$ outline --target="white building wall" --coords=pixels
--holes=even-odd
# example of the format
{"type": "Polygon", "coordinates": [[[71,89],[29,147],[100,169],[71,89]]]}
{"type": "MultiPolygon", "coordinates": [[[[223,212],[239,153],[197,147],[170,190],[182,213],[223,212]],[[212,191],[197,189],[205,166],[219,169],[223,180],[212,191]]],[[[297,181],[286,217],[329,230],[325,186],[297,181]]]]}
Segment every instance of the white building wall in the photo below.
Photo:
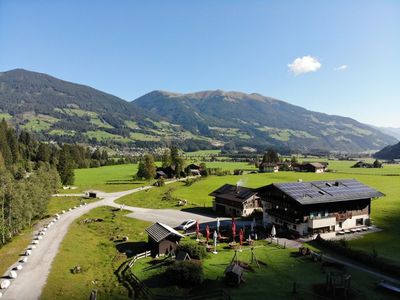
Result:
{"type": "Polygon", "coordinates": [[[365,215],[360,215],[354,216],[350,219],[346,219],[346,220],[342,222],[342,227],[339,226],[339,222],[336,222],[335,231],[339,231],[347,229],[355,228],[356,227],[365,226],[366,220],[370,218],[369,214],[363,214],[365,215]],[[356,225],[356,220],[362,218],[363,220],[363,225],[356,225]]]}

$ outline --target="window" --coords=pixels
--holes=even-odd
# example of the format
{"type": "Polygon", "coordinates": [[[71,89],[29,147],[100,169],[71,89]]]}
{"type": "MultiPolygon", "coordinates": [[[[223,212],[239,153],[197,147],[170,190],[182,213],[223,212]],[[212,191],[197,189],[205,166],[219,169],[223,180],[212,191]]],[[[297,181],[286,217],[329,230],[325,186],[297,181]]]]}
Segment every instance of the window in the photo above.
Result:
{"type": "Polygon", "coordinates": [[[358,218],[360,219],[356,219],[356,226],[359,226],[364,225],[363,220],[363,218],[358,218]]]}
{"type": "Polygon", "coordinates": [[[342,228],[342,222],[339,222],[339,228],[342,228]]]}

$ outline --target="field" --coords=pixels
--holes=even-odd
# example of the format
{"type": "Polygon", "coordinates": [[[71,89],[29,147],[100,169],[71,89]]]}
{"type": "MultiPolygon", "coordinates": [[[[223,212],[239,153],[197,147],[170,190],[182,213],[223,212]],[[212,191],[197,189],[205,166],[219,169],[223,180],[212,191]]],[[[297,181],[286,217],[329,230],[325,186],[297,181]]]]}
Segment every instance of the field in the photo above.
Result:
{"type": "MultiPolygon", "coordinates": [[[[126,212],[107,207],[99,207],[86,214],[73,223],[61,246],[53,265],[45,287],[41,299],[79,299],[88,298],[91,291],[97,288],[99,299],[127,299],[127,291],[118,281],[114,272],[127,258],[123,252],[132,251],[129,255],[143,252],[147,235],[144,230],[149,223],[125,217],[126,212]],[[81,220],[99,218],[102,222],[85,223],[81,220]],[[81,267],[82,272],[74,275],[70,270],[77,266],[81,267]],[[117,242],[123,236],[129,236],[129,242],[117,242]],[[111,238],[118,238],[115,242],[111,238]]],[[[325,283],[325,274],[321,270],[320,264],[314,263],[308,258],[297,257],[291,253],[296,250],[279,248],[260,240],[255,251],[258,260],[266,264],[258,268],[253,264],[254,271],[245,273],[246,282],[240,289],[228,289],[229,294],[235,299],[253,299],[262,293],[273,299],[292,299],[292,285],[296,282],[298,296],[303,299],[318,298],[315,294],[314,285],[325,283]],[[264,284],[259,282],[268,283],[268,287],[264,284]]],[[[233,250],[226,250],[224,245],[220,244],[217,255],[210,254],[203,262],[206,281],[194,292],[200,295],[206,290],[224,287],[222,279],[224,269],[230,262],[234,254],[233,250]]],[[[171,286],[162,274],[164,267],[156,267],[149,270],[144,268],[155,265],[148,259],[138,260],[132,271],[155,293],[170,294],[184,294],[187,290],[171,286]]],[[[371,288],[377,280],[359,272],[347,270],[352,276],[352,286],[355,290],[359,299],[382,299],[383,296],[371,288]]],[[[247,263],[251,262],[251,252],[246,248],[239,254],[239,260],[247,263]]]]}
{"type": "MultiPolygon", "coordinates": [[[[380,169],[356,169],[350,167],[356,162],[350,161],[329,161],[329,168],[333,171],[322,174],[287,172],[256,174],[247,174],[240,176],[211,176],[188,187],[183,183],[175,183],[162,188],[158,188],[145,192],[140,192],[121,198],[117,202],[132,206],[156,208],[190,209],[196,207],[211,207],[212,199],[208,194],[225,183],[236,184],[239,180],[244,186],[257,187],[269,184],[273,182],[286,182],[295,181],[300,178],[304,180],[321,180],[343,178],[354,178],[383,192],[387,196],[373,201],[372,206],[372,218],[376,225],[385,230],[378,233],[369,234],[361,239],[350,241],[351,246],[369,252],[374,249],[378,250],[378,255],[389,258],[400,264],[400,255],[393,255],[393,253],[400,253],[400,243],[396,242],[400,235],[400,219],[396,216],[400,215],[400,165],[386,165],[380,169]],[[162,200],[166,192],[171,189],[172,201],[162,200]],[[188,205],[184,207],[177,205],[179,199],[188,199],[188,205]]],[[[74,193],[91,189],[109,192],[131,189],[141,185],[147,184],[147,182],[135,181],[131,178],[137,172],[137,165],[130,164],[87,169],[79,169],[75,171],[76,177],[75,184],[79,189],[62,191],[66,193],[74,193]]],[[[246,163],[222,162],[208,162],[206,166],[231,170],[238,169],[255,170],[254,166],[246,163]]],[[[320,159],[308,158],[302,160],[316,161],[320,159]]]]}
{"type": "Polygon", "coordinates": [[[147,237],[144,230],[149,223],[125,217],[126,211],[115,211],[109,207],[98,207],[80,218],[72,224],[68,233],[64,239],[54,262],[41,297],[42,300],[51,299],[87,299],[93,289],[98,289],[98,299],[128,299],[128,292],[118,281],[114,272],[125,259],[126,255],[119,255],[120,251],[127,248],[140,249],[147,237]],[[117,243],[109,239],[118,236],[129,236],[129,243],[117,243]],[[81,220],[102,218],[102,222],[83,223],[81,220]],[[78,274],[73,274],[70,270],[77,266],[83,271],[78,274]]]}
{"type": "Polygon", "coordinates": [[[75,172],[75,186],[78,188],[74,190],[62,190],[61,193],[76,193],[88,190],[99,190],[109,192],[128,190],[148,183],[147,182],[135,181],[134,182],[133,177],[137,172],[137,164],[125,164],[123,165],[115,165],[96,168],[76,169],[75,172]]]}
{"type": "MultiPolygon", "coordinates": [[[[158,208],[190,209],[194,207],[212,207],[212,198],[207,194],[226,183],[236,184],[239,180],[244,186],[258,187],[275,182],[288,182],[295,181],[300,178],[305,181],[314,180],[325,180],[341,178],[354,178],[384,193],[385,197],[372,201],[371,217],[375,225],[384,230],[382,232],[369,234],[360,239],[350,241],[351,246],[371,253],[374,248],[378,251],[378,255],[392,260],[396,263],[400,264],[400,244],[398,240],[400,236],[400,220],[398,216],[400,212],[400,166],[390,165],[380,169],[357,169],[349,168],[354,162],[340,162],[333,161],[330,166],[337,172],[329,172],[322,174],[287,172],[256,174],[247,174],[240,176],[212,176],[201,180],[189,186],[185,186],[185,183],[176,183],[160,188],[156,188],[150,191],[136,193],[120,198],[117,202],[132,206],[158,208]],[[172,201],[162,200],[166,192],[171,189],[172,201]],[[178,199],[185,199],[189,202],[187,206],[177,206],[178,199]]],[[[225,165],[231,169],[235,168],[235,163],[229,163],[225,165]]],[[[223,166],[224,163],[216,163],[223,166]]]]}
{"type": "MultiPolygon", "coordinates": [[[[224,270],[230,263],[234,254],[234,250],[227,250],[224,244],[218,246],[218,255],[210,254],[203,261],[205,280],[203,284],[194,290],[191,294],[201,295],[211,289],[224,288],[233,299],[258,299],[262,294],[264,299],[325,299],[317,294],[316,285],[324,285],[326,278],[326,272],[336,270],[330,267],[323,271],[320,264],[312,262],[311,258],[296,257],[296,250],[279,248],[263,241],[259,241],[254,251],[258,260],[263,263],[259,268],[254,264],[250,265],[254,271],[244,272],[245,283],[239,288],[228,288],[224,285],[223,278],[224,270]],[[292,292],[294,282],[296,282],[296,288],[297,292],[295,298],[292,292]]],[[[174,294],[186,295],[190,289],[184,289],[171,285],[168,280],[163,274],[166,265],[156,267],[151,258],[145,258],[137,261],[131,271],[154,293],[163,295],[174,294]]],[[[358,299],[382,299],[385,295],[386,299],[394,299],[373,289],[376,279],[362,273],[347,269],[346,273],[351,274],[351,285],[354,289],[358,299]]],[[[245,263],[251,263],[251,252],[248,247],[244,247],[243,251],[238,253],[238,259],[245,263]]]]}

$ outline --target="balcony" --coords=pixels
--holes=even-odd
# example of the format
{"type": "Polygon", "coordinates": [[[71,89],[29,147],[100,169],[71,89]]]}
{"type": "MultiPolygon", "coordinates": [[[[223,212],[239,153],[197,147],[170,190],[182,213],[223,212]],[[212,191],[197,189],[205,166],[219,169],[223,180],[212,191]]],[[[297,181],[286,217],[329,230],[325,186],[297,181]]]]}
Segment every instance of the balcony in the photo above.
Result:
{"type": "Polygon", "coordinates": [[[340,213],[335,213],[335,217],[337,222],[342,222],[348,219],[351,219],[353,214],[352,214],[351,210],[350,212],[340,213]]]}
{"type": "Polygon", "coordinates": [[[308,221],[308,227],[313,229],[326,227],[335,226],[336,224],[336,217],[334,216],[329,216],[325,217],[320,217],[311,219],[311,217],[308,221]]]}

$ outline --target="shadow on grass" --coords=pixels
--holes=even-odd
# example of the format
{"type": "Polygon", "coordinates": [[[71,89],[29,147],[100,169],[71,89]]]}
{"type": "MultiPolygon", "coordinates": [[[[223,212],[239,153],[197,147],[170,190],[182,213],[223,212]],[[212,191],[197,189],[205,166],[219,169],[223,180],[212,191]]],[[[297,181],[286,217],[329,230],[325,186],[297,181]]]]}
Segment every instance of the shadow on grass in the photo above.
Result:
{"type": "Polygon", "coordinates": [[[132,257],[136,255],[144,252],[148,250],[148,246],[146,242],[142,241],[138,242],[122,242],[122,244],[120,240],[114,242],[118,244],[116,244],[116,249],[121,253],[125,253],[128,258],[132,257]]]}
{"type": "Polygon", "coordinates": [[[171,284],[164,272],[157,274],[156,274],[143,280],[142,283],[149,288],[165,288],[171,286],[171,284]]]}

